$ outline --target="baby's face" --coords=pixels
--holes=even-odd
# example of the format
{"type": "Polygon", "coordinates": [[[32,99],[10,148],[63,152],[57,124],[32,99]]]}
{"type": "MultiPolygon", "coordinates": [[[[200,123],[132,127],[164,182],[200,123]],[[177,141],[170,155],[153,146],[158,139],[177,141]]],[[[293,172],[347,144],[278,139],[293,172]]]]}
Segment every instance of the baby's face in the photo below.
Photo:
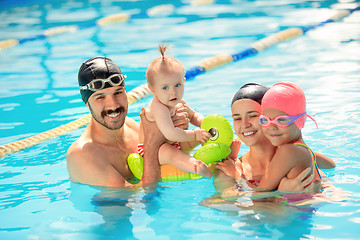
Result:
{"type": "Polygon", "coordinates": [[[183,96],[184,92],[184,81],[185,81],[183,72],[181,71],[175,71],[171,72],[158,74],[153,84],[152,89],[154,95],[158,98],[160,102],[167,106],[171,107],[175,107],[176,104],[180,102],[183,96]]]}

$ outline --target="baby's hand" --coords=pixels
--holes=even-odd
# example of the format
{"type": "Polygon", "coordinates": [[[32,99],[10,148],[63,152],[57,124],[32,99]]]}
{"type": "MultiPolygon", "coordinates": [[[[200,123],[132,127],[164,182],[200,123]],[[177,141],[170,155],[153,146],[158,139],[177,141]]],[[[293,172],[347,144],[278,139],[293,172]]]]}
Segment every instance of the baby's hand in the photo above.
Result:
{"type": "Polygon", "coordinates": [[[195,134],[195,139],[196,141],[200,141],[202,146],[211,136],[211,134],[205,130],[203,129],[196,129],[194,130],[195,134]]]}

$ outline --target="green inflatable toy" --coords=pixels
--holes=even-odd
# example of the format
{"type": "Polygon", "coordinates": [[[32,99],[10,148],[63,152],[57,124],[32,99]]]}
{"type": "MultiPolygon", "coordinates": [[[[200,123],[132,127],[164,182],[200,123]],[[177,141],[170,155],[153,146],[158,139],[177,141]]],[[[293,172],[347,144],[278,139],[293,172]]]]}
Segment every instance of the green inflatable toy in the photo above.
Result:
{"type": "MultiPolygon", "coordinates": [[[[212,136],[204,145],[195,152],[194,157],[195,158],[202,161],[207,164],[219,161],[226,158],[231,152],[230,147],[233,140],[233,133],[232,128],[230,124],[226,118],[220,115],[216,114],[210,114],[204,118],[201,124],[201,128],[207,130],[212,136]]],[[[143,157],[136,153],[134,153],[129,155],[127,161],[130,169],[133,174],[137,179],[141,180],[143,172],[143,157]]],[[[161,166],[162,171],[162,180],[175,180],[179,181],[181,180],[196,179],[200,177],[199,175],[191,173],[186,173],[179,170],[182,173],[178,173],[178,170],[172,166],[173,172],[170,172],[171,177],[165,176],[165,171],[162,170],[166,168],[165,164],[164,166],[161,166]]]]}
{"type": "Polygon", "coordinates": [[[207,130],[212,136],[204,145],[204,146],[210,143],[219,143],[224,144],[228,146],[230,146],[233,140],[233,133],[232,128],[228,120],[224,117],[220,115],[216,114],[210,114],[204,118],[201,124],[201,128],[207,130]]]}
{"type": "Polygon", "coordinates": [[[143,157],[140,155],[136,153],[133,153],[129,155],[127,159],[128,165],[130,169],[130,170],[136,178],[140,180],[142,179],[143,169],[143,157]]]}
{"type": "Polygon", "coordinates": [[[226,118],[220,115],[216,114],[210,114],[204,118],[201,124],[201,128],[206,130],[212,135],[206,143],[194,154],[194,158],[198,159],[202,161],[207,164],[219,161],[226,158],[230,154],[231,150],[230,151],[230,146],[233,140],[233,133],[232,128],[230,124],[226,118]]]}

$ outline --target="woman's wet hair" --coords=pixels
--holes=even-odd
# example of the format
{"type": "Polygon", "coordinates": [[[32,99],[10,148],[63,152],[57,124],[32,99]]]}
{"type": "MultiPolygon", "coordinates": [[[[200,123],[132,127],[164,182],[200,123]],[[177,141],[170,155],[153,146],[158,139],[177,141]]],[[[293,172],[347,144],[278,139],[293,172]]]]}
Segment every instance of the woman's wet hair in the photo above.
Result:
{"type": "Polygon", "coordinates": [[[244,85],[235,93],[235,94],[232,100],[231,105],[236,101],[242,99],[250,99],[259,103],[260,104],[261,104],[263,96],[269,88],[261,84],[255,83],[248,83],[244,85]]]}

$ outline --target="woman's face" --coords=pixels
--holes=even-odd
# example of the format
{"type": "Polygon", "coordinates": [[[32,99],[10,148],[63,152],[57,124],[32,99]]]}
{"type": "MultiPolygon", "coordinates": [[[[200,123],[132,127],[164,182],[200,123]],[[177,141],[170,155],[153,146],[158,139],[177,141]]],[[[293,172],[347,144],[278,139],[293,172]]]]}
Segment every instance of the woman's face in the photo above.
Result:
{"type": "Polygon", "coordinates": [[[258,142],[266,137],[263,134],[261,126],[259,122],[259,118],[261,111],[261,107],[259,103],[250,99],[241,99],[234,102],[231,107],[234,129],[236,133],[239,137],[246,145],[250,147],[260,143],[258,142]]]}

